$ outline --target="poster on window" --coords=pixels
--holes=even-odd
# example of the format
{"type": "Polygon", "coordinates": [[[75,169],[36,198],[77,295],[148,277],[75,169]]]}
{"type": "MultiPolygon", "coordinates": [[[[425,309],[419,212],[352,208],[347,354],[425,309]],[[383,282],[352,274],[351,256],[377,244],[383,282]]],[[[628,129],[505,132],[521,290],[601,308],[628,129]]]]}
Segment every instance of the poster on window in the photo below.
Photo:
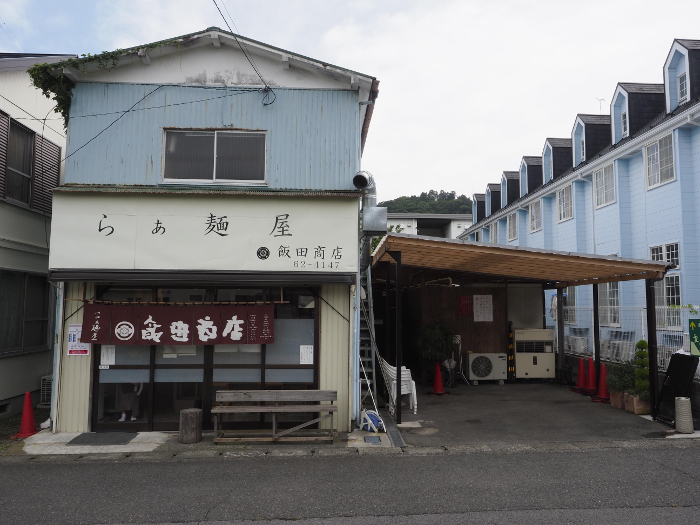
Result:
{"type": "Polygon", "coordinates": [[[474,322],[493,322],[493,312],[492,295],[473,295],[474,310],[474,322]]]}
{"type": "Polygon", "coordinates": [[[90,349],[90,343],[85,343],[81,342],[82,324],[69,324],[68,333],[67,355],[81,355],[88,356],[90,349]]]}

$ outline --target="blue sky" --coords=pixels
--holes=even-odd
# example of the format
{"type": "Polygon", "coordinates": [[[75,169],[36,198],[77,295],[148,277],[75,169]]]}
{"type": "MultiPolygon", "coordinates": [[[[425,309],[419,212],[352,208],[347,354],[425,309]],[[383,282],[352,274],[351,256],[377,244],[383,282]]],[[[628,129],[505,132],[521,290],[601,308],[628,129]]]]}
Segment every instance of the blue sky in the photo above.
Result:
{"type": "MultiPolygon", "coordinates": [[[[482,1],[309,0],[224,1],[242,35],[377,77],[382,82],[363,160],[363,168],[373,172],[378,181],[380,200],[436,188],[468,194],[484,191],[486,183],[499,181],[502,170],[517,170],[523,155],[540,155],[546,137],[569,137],[576,113],[599,113],[599,97],[606,113],[617,82],[662,82],[662,66],[674,38],[700,39],[700,2],[596,0],[578,3],[563,0],[531,2],[498,0],[482,1]]],[[[0,0],[0,52],[91,53],[142,44],[225,24],[211,0],[150,0],[88,1],[0,0]],[[7,31],[13,32],[22,45],[15,44],[7,31]]]]}

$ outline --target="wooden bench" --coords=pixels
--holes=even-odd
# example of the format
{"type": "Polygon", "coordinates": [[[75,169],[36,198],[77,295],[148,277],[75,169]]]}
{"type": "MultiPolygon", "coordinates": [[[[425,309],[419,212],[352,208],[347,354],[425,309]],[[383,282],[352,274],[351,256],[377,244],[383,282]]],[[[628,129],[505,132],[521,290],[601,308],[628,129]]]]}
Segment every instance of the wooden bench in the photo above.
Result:
{"type": "Polygon", "coordinates": [[[333,441],[333,416],[338,408],[335,404],[337,397],[337,391],[311,390],[238,390],[234,391],[216,391],[216,403],[237,403],[233,405],[214,406],[211,411],[214,416],[214,443],[246,441],[333,441]],[[257,434],[240,434],[236,435],[232,432],[221,429],[220,418],[221,414],[249,414],[256,413],[261,414],[268,413],[272,414],[272,433],[263,435],[257,434]],[[277,427],[277,415],[283,413],[313,413],[321,416],[291,428],[279,431],[277,427]],[[314,430],[312,434],[309,429],[302,435],[298,434],[290,435],[292,433],[329,418],[331,422],[329,430],[314,430]],[[320,404],[323,402],[330,402],[330,404],[320,404]]]}

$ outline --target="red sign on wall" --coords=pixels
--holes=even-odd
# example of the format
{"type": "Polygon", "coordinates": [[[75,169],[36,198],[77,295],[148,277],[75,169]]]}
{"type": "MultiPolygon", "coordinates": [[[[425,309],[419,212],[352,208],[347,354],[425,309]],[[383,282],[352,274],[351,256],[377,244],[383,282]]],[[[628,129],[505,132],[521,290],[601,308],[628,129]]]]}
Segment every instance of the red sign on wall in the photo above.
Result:
{"type": "Polygon", "coordinates": [[[473,314],[472,296],[468,295],[459,296],[458,309],[458,314],[461,316],[469,316],[473,314]]]}
{"type": "Polygon", "coordinates": [[[134,345],[203,345],[226,344],[274,344],[274,305],[228,306],[133,306],[86,304],[81,339],[87,342],[98,344],[134,345]]]}

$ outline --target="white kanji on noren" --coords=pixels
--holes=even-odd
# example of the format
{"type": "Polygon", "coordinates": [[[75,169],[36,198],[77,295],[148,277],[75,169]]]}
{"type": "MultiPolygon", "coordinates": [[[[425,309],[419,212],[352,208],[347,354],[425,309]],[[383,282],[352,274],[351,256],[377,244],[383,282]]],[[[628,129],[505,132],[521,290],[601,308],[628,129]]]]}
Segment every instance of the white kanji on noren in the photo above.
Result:
{"type": "Polygon", "coordinates": [[[238,341],[242,339],[243,334],[243,330],[242,325],[244,324],[244,320],[239,320],[235,314],[230,320],[227,320],[226,325],[221,336],[225,337],[230,334],[230,338],[234,341],[238,341]]]}
{"type": "Polygon", "coordinates": [[[189,338],[189,325],[181,321],[177,321],[171,323],[170,327],[172,339],[179,342],[188,342],[189,338]]]}
{"type": "Polygon", "coordinates": [[[149,315],[147,320],[143,322],[146,328],[142,330],[141,336],[142,340],[147,340],[157,342],[159,342],[163,332],[157,332],[156,330],[162,326],[158,324],[153,320],[151,315],[149,315]]]}
{"type": "Polygon", "coordinates": [[[211,320],[209,316],[205,316],[204,320],[199,318],[197,327],[199,339],[201,342],[205,342],[211,339],[216,339],[217,335],[217,328],[211,320]]]}

